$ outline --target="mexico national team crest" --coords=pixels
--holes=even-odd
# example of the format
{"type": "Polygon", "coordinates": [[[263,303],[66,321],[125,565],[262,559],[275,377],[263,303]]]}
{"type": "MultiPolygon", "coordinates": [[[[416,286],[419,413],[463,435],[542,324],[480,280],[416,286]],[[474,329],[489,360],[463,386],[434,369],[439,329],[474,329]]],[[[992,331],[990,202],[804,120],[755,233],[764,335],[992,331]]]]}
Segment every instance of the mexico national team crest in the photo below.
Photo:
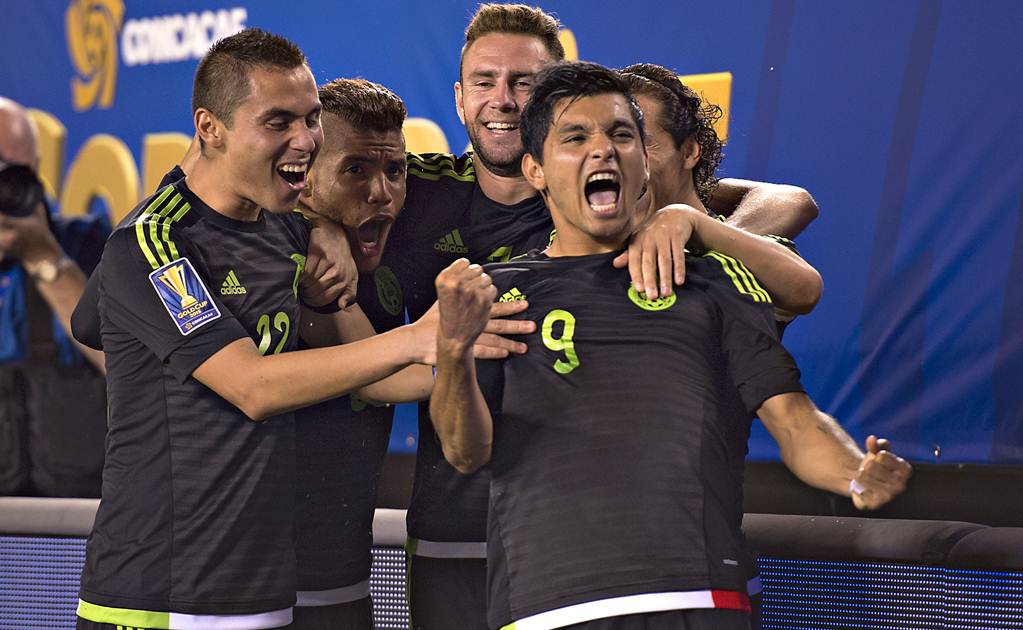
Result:
{"type": "Polygon", "coordinates": [[[676,302],[676,292],[666,296],[651,300],[646,298],[644,294],[640,294],[631,284],[628,290],[628,297],[635,305],[644,310],[651,311],[661,311],[669,308],[676,302]]]}
{"type": "Polygon", "coordinates": [[[182,335],[187,335],[204,325],[219,318],[221,314],[205,286],[187,258],[181,258],[156,270],[149,275],[150,280],[168,312],[182,335]]]}
{"type": "Polygon", "coordinates": [[[397,278],[391,269],[386,266],[379,266],[374,272],[373,277],[377,292],[379,302],[386,312],[392,315],[398,315],[401,311],[403,304],[403,297],[401,287],[397,278]]]}

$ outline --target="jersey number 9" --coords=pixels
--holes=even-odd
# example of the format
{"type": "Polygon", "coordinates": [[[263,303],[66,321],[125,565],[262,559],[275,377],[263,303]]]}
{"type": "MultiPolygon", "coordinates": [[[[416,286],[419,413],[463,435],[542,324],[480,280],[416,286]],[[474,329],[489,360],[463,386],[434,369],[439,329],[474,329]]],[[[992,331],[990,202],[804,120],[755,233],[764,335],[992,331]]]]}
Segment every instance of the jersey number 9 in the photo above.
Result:
{"type": "Polygon", "coordinates": [[[545,346],[549,349],[556,352],[564,352],[565,360],[557,359],[552,368],[559,374],[566,375],[570,373],[579,366],[580,362],[576,353],[573,340],[576,319],[570,312],[560,309],[555,309],[548,313],[541,326],[542,340],[545,346]],[[558,337],[554,337],[554,327],[557,322],[563,322],[562,334],[558,337]]]}

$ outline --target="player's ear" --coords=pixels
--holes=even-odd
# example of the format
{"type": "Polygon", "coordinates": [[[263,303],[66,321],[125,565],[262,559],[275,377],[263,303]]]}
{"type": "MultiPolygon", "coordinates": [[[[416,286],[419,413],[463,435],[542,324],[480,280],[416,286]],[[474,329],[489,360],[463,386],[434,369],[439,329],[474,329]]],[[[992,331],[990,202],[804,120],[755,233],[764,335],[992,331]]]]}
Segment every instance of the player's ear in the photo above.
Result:
{"type": "Polygon", "coordinates": [[[542,166],[529,152],[522,157],[521,168],[524,176],[529,184],[538,191],[544,192],[547,187],[545,177],[542,166]]]}
{"type": "Polygon", "coordinates": [[[453,86],[456,110],[458,116],[463,125],[465,124],[465,115],[462,103],[462,87],[460,81],[456,81],[453,86]]]}
{"type": "Polygon", "coordinates": [[[646,187],[646,182],[649,182],[650,178],[649,155],[646,147],[644,144],[643,149],[643,160],[645,177],[644,182],[644,190],[646,187]]]}
{"type": "Polygon", "coordinates": [[[223,146],[224,138],[224,127],[221,121],[211,112],[207,109],[199,107],[194,113],[194,122],[196,130],[196,134],[204,144],[215,148],[219,148],[223,146]]]}
{"type": "Polygon", "coordinates": [[[699,161],[702,154],[702,149],[694,133],[684,141],[682,148],[682,166],[684,170],[691,171],[699,161]]]}

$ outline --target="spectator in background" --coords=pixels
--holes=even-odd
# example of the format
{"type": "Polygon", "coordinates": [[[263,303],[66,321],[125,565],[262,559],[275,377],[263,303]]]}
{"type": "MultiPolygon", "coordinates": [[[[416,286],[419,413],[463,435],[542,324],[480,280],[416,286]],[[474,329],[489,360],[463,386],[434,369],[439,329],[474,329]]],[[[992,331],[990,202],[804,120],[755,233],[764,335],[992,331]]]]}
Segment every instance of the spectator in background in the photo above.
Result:
{"type": "Polygon", "coordinates": [[[103,354],[76,344],[70,334],[70,315],[85,286],[86,276],[97,264],[110,227],[99,217],[64,218],[50,215],[36,172],[40,159],[35,125],[23,106],[0,96],[0,494],[88,497],[99,497],[104,447],[106,408],[103,354]]]}

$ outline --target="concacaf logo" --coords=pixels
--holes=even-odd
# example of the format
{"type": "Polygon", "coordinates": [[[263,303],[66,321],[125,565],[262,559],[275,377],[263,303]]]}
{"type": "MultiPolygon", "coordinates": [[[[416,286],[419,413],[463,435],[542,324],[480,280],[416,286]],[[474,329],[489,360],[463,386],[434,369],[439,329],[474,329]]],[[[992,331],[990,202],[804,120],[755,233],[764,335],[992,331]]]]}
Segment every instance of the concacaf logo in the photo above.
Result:
{"type": "Polygon", "coordinates": [[[84,111],[95,107],[109,109],[113,104],[118,64],[117,42],[124,15],[124,5],[122,0],[72,0],[66,12],[66,35],[69,53],[77,75],[71,78],[72,103],[75,110],[84,111]]]}

